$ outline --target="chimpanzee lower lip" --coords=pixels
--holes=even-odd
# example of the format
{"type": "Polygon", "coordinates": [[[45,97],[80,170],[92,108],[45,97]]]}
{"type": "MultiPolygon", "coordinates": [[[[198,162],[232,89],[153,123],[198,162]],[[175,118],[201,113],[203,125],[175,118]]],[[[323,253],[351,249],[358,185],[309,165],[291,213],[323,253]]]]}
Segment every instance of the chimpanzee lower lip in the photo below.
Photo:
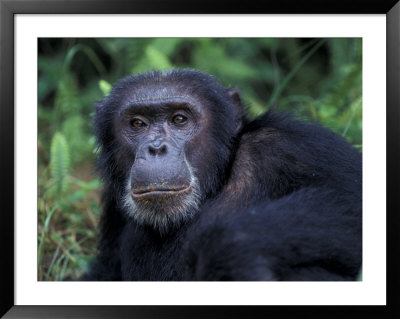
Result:
{"type": "Polygon", "coordinates": [[[164,195],[177,195],[185,193],[190,189],[190,186],[187,186],[178,188],[158,189],[150,189],[136,190],[131,193],[133,198],[151,197],[155,196],[164,195]]]}

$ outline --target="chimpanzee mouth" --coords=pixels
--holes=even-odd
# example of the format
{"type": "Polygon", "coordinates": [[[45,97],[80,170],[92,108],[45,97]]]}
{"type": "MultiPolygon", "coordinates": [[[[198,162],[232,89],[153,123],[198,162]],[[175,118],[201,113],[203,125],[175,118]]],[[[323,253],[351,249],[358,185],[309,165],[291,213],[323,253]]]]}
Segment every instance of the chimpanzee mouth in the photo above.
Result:
{"type": "Polygon", "coordinates": [[[140,199],[148,197],[165,196],[177,196],[185,194],[189,192],[191,187],[190,185],[188,186],[184,185],[186,186],[175,187],[161,188],[147,188],[133,189],[131,193],[133,199],[140,199]]]}

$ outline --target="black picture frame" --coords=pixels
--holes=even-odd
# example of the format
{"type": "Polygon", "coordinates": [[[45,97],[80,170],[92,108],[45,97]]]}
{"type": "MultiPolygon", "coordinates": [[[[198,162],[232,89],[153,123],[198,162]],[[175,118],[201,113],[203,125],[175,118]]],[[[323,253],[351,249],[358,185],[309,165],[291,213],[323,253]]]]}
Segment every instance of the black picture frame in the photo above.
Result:
{"type": "Polygon", "coordinates": [[[400,210],[396,184],[399,179],[399,170],[400,156],[398,138],[400,135],[400,0],[348,0],[302,1],[282,0],[271,3],[264,1],[250,1],[233,3],[201,1],[178,1],[144,0],[131,1],[117,0],[56,0],[50,1],[28,0],[0,0],[0,164],[1,198],[0,219],[0,314],[6,318],[172,318],[185,317],[196,318],[215,317],[222,318],[236,316],[244,317],[283,318],[289,317],[298,318],[322,317],[327,318],[354,318],[370,316],[374,318],[400,318],[400,309],[397,296],[400,285],[400,269],[398,248],[395,244],[400,242],[398,213],[400,210]],[[215,14],[219,13],[274,14],[310,13],[315,14],[386,14],[387,28],[387,120],[386,142],[387,150],[387,306],[215,306],[15,306],[14,301],[14,180],[15,173],[14,158],[14,19],[16,14],[45,14],[149,14],[215,14]]]}

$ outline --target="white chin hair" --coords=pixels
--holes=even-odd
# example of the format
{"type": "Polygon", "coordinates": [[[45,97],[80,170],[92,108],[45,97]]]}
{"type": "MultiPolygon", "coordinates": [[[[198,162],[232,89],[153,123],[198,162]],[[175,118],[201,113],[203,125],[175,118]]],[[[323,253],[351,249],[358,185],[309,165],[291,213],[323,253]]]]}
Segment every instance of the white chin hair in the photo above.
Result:
{"type": "Polygon", "coordinates": [[[200,199],[199,185],[196,178],[192,175],[190,187],[191,189],[190,193],[174,199],[169,200],[167,205],[162,201],[139,201],[141,202],[134,201],[131,195],[131,184],[129,180],[126,190],[126,194],[121,205],[123,209],[129,217],[134,219],[138,223],[144,225],[149,225],[157,229],[162,233],[168,231],[171,227],[191,218],[198,210],[200,199]]]}

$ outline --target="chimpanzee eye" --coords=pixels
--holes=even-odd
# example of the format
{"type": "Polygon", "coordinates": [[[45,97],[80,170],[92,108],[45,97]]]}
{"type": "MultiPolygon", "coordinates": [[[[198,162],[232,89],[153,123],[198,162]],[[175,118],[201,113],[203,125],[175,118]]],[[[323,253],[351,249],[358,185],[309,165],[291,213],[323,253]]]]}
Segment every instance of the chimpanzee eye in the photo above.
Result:
{"type": "Polygon", "coordinates": [[[131,121],[131,125],[134,127],[143,127],[147,125],[141,120],[136,118],[131,121]]]}
{"type": "Polygon", "coordinates": [[[178,115],[174,116],[172,120],[174,122],[172,123],[178,124],[182,124],[186,122],[187,120],[187,118],[185,116],[181,115],[178,115]]]}

